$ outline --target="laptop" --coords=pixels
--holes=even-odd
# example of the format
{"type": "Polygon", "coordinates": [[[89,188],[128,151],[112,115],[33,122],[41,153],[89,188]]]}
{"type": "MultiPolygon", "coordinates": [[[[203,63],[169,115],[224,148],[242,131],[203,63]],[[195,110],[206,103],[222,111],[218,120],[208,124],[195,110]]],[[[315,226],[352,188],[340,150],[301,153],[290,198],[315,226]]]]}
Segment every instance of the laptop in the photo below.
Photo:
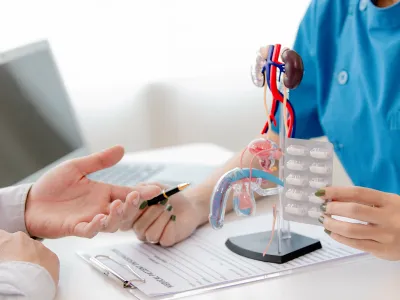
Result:
{"type": "MultiPolygon", "coordinates": [[[[0,54],[0,187],[36,181],[43,173],[63,161],[89,154],[89,150],[86,146],[68,95],[48,42],[45,40],[32,43],[0,54]]],[[[122,161],[110,168],[88,175],[90,179],[119,185],[132,186],[140,182],[150,181],[163,183],[170,186],[174,186],[180,183],[189,182],[194,186],[204,180],[213,170],[214,166],[144,162],[122,161]]]]}

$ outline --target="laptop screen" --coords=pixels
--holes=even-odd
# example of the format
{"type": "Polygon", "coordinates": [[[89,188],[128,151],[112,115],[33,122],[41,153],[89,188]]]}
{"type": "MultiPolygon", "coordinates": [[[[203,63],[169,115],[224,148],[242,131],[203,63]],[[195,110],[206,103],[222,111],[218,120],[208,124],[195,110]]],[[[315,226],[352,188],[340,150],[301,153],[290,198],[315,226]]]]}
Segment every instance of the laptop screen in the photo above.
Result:
{"type": "Polygon", "coordinates": [[[49,44],[43,41],[0,54],[0,188],[17,182],[77,149],[83,147],[83,144],[75,117],[66,91],[50,49],[49,44]]]}

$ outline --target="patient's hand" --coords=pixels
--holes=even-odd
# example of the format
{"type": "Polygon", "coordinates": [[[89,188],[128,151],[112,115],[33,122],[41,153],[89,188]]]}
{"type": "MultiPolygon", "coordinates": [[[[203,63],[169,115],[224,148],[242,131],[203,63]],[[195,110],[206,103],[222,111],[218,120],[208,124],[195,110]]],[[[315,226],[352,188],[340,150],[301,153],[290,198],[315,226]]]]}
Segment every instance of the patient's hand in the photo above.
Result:
{"type": "MultiPolygon", "coordinates": [[[[120,230],[128,230],[133,229],[139,239],[154,244],[158,243],[162,246],[171,246],[189,237],[200,224],[201,220],[195,202],[185,197],[183,191],[170,197],[167,203],[154,205],[140,209],[140,202],[139,208],[130,212],[132,215],[132,220],[124,225],[120,230]]],[[[128,195],[127,201],[132,201],[136,193],[132,193],[128,195]]],[[[158,183],[151,183],[151,185],[157,185],[163,189],[167,189],[168,187],[158,183]]]]}
{"type": "Polygon", "coordinates": [[[88,179],[86,175],[96,171],[111,167],[120,161],[124,154],[124,148],[117,146],[106,150],[83,157],[67,161],[54,168],[42,176],[32,187],[28,195],[26,203],[25,219],[28,232],[32,236],[46,238],[55,238],[72,235],[89,238],[93,237],[99,232],[116,232],[129,214],[125,213],[133,209],[135,203],[124,201],[129,193],[133,192],[142,199],[151,199],[160,193],[161,189],[157,186],[125,187],[98,182],[88,179]]]}

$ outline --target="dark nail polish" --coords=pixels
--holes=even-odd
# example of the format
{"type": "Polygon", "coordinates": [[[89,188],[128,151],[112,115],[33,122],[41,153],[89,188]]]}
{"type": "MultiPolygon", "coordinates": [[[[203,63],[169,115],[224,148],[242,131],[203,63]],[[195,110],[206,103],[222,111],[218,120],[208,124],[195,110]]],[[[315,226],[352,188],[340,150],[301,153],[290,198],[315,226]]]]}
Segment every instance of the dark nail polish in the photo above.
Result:
{"type": "Polygon", "coordinates": [[[161,205],[165,205],[167,203],[168,199],[164,199],[161,201],[160,202],[161,205]]]}
{"type": "Polygon", "coordinates": [[[326,229],[324,229],[324,232],[329,235],[331,234],[331,231],[330,231],[326,229]]]}
{"type": "Polygon", "coordinates": [[[174,215],[172,215],[171,218],[172,221],[176,221],[176,216],[174,215]]]}
{"type": "Polygon", "coordinates": [[[321,205],[320,208],[323,212],[326,212],[327,204],[325,203],[321,205]]]}
{"type": "Polygon", "coordinates": [[[322,225],[324,221],[324,216],[320,216],[318,219],[318,220],[322,225]]]}
{"type": "Polygon", "coordinates": [[[325,194],[325,190],[321,189],[319,190],[316,192],[315,191],[315,196],[319,196],[318,197],[326,195],[325,194]]]}
{"type": "Polygon", "coordinates": [[[167,211],[171,211],[172,209],[172,205],[168,205],[166,209],[167,211]]]}
{"type": "Polygon", "coordinates": [[[148,204],[147,201],[146,201],[142,202],[142,203],[139,208],[139,209],[143,210],[142,209],[146,208],[148,204]]]}

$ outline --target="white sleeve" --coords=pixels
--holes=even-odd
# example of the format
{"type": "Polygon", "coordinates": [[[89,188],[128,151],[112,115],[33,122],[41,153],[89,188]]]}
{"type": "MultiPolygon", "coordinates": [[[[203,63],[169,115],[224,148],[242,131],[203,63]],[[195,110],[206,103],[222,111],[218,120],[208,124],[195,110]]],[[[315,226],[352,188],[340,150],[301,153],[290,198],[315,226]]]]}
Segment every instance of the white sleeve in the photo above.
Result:
{"type": "Polygon", "coordinates": [[[29,191],[31,187],[31,184],[24,184],[22,185],[12,186],[0,189],[0,229],[12,233],[20,231],[27,233],[25,221],[25,209],[26,199],[29,191]]]}
{"type": "Polygon", "coordinates": [[[51,276],[46,269],[38,265],[25,262],[17,262],[13,261],[11,262],[0,262],[0,300],[53,300],[56,294],[56,286],[51,276]]]}

